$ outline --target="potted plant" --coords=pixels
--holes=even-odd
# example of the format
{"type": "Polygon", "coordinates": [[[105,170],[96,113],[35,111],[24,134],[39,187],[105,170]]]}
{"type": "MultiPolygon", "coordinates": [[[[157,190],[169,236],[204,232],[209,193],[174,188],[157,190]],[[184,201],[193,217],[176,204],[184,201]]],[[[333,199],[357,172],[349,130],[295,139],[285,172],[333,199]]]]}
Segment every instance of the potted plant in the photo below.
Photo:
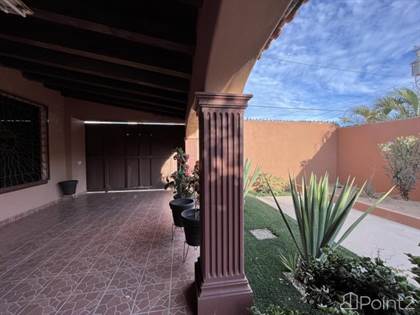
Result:
{"type": "Polygon", "coordinates": [[[187,162],[188,162],[188,155],[184,153],[183,148],[177,148],[174,158],[177,162],[177,170],[171,174],[170,179],[167,179],[167,183],[164,189],[173,188],[174,192],[174,199],[168,203],[172,211],[173,218],[175,227],[183,227],[183,220],[181,219],[181,215],[182,211],[194,208],[194,200],[191,198],[192,196],[190,181],[191,176],[187,162]]]}
{"type": "Polygon", "coordinates": [[[65,180],[67,181],[62,181],[58,183],[58,184],[63,195],[73,195],[77,192],[76,191],[78,180],[65,180]]]}
{"type": "Polygon", "coordinates": [[[201,234],[200,213],[198,201],[199,191],[199,166],[198,162],[197,162],[191,175],[189,179],[189,185],[194,197],[194,207],[190,209],[183,211],[181,215],[183,223],[186,242],[189,246],[200,246],[201,238],[201,234]]]}
{"type": "MultiPolygon", "coordinates": [[[[200,176],[199,171],[199,165],[198,160],[194,167],[192,174],[189,178],[189,186],[194,196],[195,202],[195,207],[191,209],[185,210],[181,214],[183,222],[186,244],[196,247],[200,246],[201,240],[201,234],[200,211],[198,203],[200,190],[199,181],[200,176]]],[[[251,174],[251,161],[246,160],[245,164],[244,173],[244,197],[247,195],[260,171],[257,166],[251,174]]]]}

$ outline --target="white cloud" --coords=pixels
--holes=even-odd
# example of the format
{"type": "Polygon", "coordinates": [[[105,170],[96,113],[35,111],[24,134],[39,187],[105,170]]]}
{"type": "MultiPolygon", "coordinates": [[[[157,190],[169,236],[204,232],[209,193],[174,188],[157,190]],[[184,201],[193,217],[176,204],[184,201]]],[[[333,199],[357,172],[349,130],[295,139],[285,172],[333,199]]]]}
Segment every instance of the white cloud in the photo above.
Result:
{"type": "MultiPolygon", "coordinates": [[[[398,87],[411,85],[410,62],[414,59],[413,46],[420,44],[420,2],[415,0],[376,1],[360,0],[311,0],[302,6],[293,21],[285,27],[282,34],[263,55],[250,76],[246,91],[255,94],[246,116],[251,117],[313,119],[316,115],[312,112],[304,112],[272,110],[253,110],[252,105],[270,105],[288,107],[294,106],[305,107],[319,107],[343,110],[355,105],[372,103],[374,99],[383,95],[398,87]]],[[[342,113],[320,111],[317,117],[330,119],[340,117],[342,113]]]]}

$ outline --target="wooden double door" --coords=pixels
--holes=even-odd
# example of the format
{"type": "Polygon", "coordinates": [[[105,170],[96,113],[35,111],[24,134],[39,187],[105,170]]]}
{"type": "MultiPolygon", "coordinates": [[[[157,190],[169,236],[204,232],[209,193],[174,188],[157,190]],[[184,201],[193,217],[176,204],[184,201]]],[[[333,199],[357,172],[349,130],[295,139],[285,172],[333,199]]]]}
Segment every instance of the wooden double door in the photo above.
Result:
{"type": "Polygon", "coordinates": [[[87,184],[88,191],[101,191],[146,188],[162,188],[165,182],[165,178],[176,169],[176,163],[172,157],[176,147],[183,146],[184,127],[175,125],[149,125],[85,124],[86,142],[87,184]]]}

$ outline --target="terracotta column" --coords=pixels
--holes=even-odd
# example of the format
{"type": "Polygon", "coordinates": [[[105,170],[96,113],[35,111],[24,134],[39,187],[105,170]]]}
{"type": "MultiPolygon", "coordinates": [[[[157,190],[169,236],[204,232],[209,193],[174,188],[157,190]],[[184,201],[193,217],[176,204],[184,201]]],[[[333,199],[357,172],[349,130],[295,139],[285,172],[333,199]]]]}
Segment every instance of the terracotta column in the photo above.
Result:
{"type": "Polygon", "coordinates": [[[189,137],[191,138],[185,138],[185,152],[189,155],[189,159],[188,163],[192,168],[199,159],[199,154],[198,149],[199,145],[198,144],[199,140],[198,137],[192,138],[194,137],[189,137]]]}
{"type": "Polygon", "coordinates": [[[251,95],[233,94],[196,93],[196,103],[199,119],[199,148],[201,179],[201,193],[200,198],[202,237],[199,260],[196,264],[197,306],[199,315],[206,314],[230,315],[237,314],[247,314],[252,302],[252,292],[244,271],[243,217],[243,114],[251,95]]]}

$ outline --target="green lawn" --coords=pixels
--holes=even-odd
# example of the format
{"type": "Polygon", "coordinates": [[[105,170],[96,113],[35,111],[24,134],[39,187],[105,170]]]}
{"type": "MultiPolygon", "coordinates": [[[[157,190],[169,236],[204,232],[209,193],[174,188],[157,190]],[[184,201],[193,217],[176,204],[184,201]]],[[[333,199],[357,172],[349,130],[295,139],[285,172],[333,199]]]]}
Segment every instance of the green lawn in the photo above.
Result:
{"type": "MultiPolygon", "coordinates": [[[[250,196],[261,197],[270,196],[270,197],[272,196],[271,193],[264,194],[260,193],[256,193],[256,192],[251,190],[251,191],[248,192],[249,197],[250,196]]],[[[289,191],[283,191],[282,192],[278,192],[277,191],[276,196],[291,196],[291,192],[289,191]]]]}
{"type": "MultiPolygon", "coordinates": [[[[287,308],[302,310],[310,310],[307,306],[300,301],[301,296],[289,282],[283,278],[282,272],[285,271],[282,267],[278,257],[280,253],[294,252],[294,246],[284,223],[278,212],[268,205],[260,201],[254,197],[247,197],[245,204],[245,264],[247,277],[254,292],[255,304],[260,311],[264,311],[269,304],[274,304],[283,306],[287,308]],[[250,234],[249,229],[268,228],[279,238],[266,240],[258,240],[250,234]]],[[[296,222],[290,218],[291,225],[297,230],[296,222]]]]}
{"type": "MultiPolygon", "coordinates": [[[[270,304],[279,305],[285,308],[304,311],[310,311],[310,307],[301,301],[301,296],[296,290],[283,276],[284,269],[279,260],[279,253],[286,254],[295,252],[294,244],[278,211],[265,203],[252,196],[246,197],[245,208],[245,266],[247,276],[254,293],[255,300],[255,304],[260,311],[264,311],[270,304]],[[267,228],[278,237],[276,239],[258,240],[249,232],[251,229],[267,228]]],[[[297,236],[298,230],[296,221],[288,216],[290,224],[297,236]]],[[[340,248],[341,254],[353,256],[355,254],[343,248],[340,248]]],[[[315,314],[320,313],[312,311],[315,314]]]]}

